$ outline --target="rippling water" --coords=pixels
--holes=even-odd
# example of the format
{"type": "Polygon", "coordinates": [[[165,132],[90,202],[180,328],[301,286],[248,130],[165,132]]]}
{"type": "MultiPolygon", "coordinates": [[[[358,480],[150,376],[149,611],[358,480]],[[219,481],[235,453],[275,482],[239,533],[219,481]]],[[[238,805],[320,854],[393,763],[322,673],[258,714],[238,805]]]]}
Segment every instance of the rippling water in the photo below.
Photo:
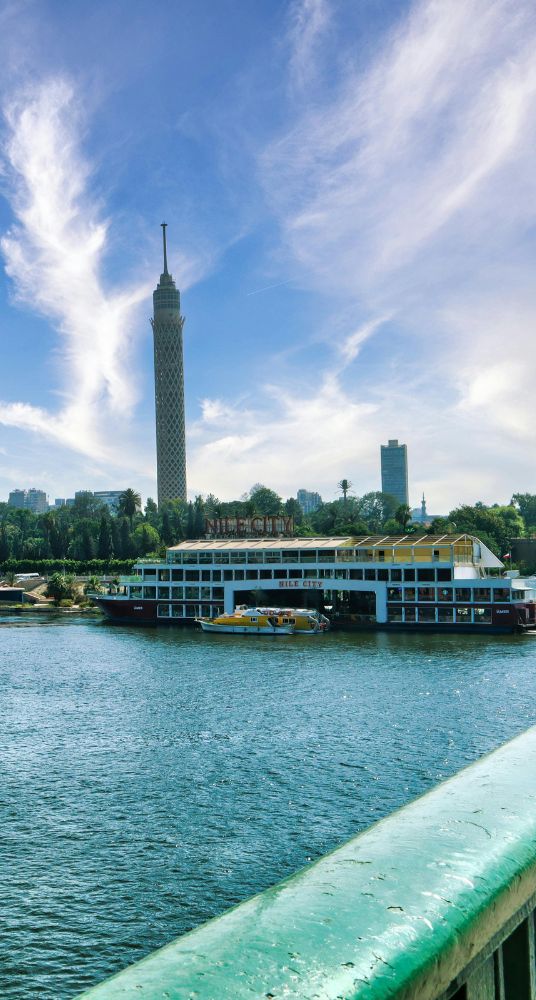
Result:
{"type": "Polygon", "coordinates": [[[536,638],[382,634],[270,637],[211,636],[190,631],[138,629],[67,617],[53,621],[0,618],[0,842],[2,963],[0,993],[4,1000],[68,998],[236,902],[284,877],[534,722],[536,698],[536,638]]]}

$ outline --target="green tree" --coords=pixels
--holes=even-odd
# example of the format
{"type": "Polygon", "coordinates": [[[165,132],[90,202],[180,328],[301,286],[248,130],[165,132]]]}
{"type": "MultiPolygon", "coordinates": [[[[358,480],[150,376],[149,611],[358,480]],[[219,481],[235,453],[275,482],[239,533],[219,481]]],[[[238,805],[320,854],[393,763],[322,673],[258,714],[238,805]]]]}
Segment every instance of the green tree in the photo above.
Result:
{"type": "Polygon", "coordinates": [[[352,484],[348,479],[343,478],[338,484],[338,489],[342,492],[343,496],[343,502],[346,507],[348,493],[352,489],[352,484]]]}
{"type": "Polygon", "coordinates": [[[99,535],[97,547],[97,557],[106,561],[109,561],[112,557],[113,553],[112,534],[110,519],[106,514],[103,514],[100,522],[99,535]]]}
{"type": "Polygon", "coordinates": [[[523,520],[527,532],[532,533],[536,530],[536,495],[525,493],[526,494],[517,493],[512,496],[511,502],[511,506],[515,508],[520,514],[523,520]]]}
{"type": "Polygon", "coordinates": [[[191,539],[195,538],[195,515],[193,503],[190,501],[188,505],[188,510],[186,530],[186,538],[191,539]]]}
{"type": "Polygon", "coordinates": [[[10,557],[11,551],[7,529],[4,522],[0,527],[0,565],[10,557]]]}
{"type": "Polygon", "coordinates": [[[194,537],[199,539],[205,537],[205,518],[204,503],[201,496],[197,496],[194,505],[194,537]]]}
{"type": "Polygon", "coordinates": [[[101,593],[103,589],[101,581],[99,577],[95,575],[89,577],[83,588],[85,594],[92,593],[101,593]]]}
{"type": "Polygon", "coordinates": [[[245,503],[253,506],[248,512],[248,516],[255,514],[265,515],[267,516],[280,514],[283,510],[283,502],[281,497],[272,490],[262,484],[257,483],[250,490],[245,503]]]}
{"type": "Polygon", "coordinates": [[[370,532],[376,532],[380,530],[387,519],[393,517],[399,504],[397,499],[389,494],[378,491],[365,494],[359,501],[358,504],[359,515],[367,525],[370,532]]]}
{"type": "Polygon", "coordinates": [[[138,525],[135,529],[132,536],[132,543],[137,554],[143,556],[150,552],[156,551],[160,544],[160,537],[156,529],[146,523],[138,525]]]}
{"type": "Polygon", "coordinates": [[[401,504],[396,508],[394,515],[394,519],[403,532],[405,533],[411,521],[411,508],[406,504],[401,504]]]}
{"type": "Polygon", "coordinates": [[[53,574],[49,579],[45,593],[47,597],[51,597],[57,605],[61,600],[73,600],[76,592],[75,587],[75,579],[73,575],[65,575],[58,572],[53,574]]]}
{"type": "Polygon", "coordinates": [[[121,493],[118,503],[118,512],[128,518],[132,529],[133,521],[136,514],[141,508],[141,495],[133,490],[133,489],[129,488],[121,493]]]}

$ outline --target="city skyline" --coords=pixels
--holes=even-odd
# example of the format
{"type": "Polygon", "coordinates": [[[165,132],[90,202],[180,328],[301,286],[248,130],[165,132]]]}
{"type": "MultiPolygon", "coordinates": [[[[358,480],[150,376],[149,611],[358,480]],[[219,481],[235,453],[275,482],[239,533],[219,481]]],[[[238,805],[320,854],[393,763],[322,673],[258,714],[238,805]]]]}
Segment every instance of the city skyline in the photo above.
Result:
{"type": "Polygon", "coordinates": [[[528,0],[386,2],[358,5],[342,0],[210,4],[201,12],[191,0],[165,10],[141,2],[127,20],[120,2],[87,6],[75,0],[68,19],[54,1],[5,4],[0,13],[0,178],[2,370],[0,374],[0,494],[34,483],[51,495],[72,495],[82,482],[102,491],[124,482],[156,498],[150,297],[160,259],[158,224],[165,217],[175,234],[170,262],[187,318],[184,346],[189,497],[211,491],[229,500],[260,481],[289,497],[305,482],[329,501],[345,475],[365,493],[379,488],[378,445],[393,436],[407,442],[411,455],[411,504],[425,491],[430,509],[449,509],[459,502],[507,502],[514,491],[536,492],[536,470],[526,467],[534,408],[532,394],[534,287],[533,123],[536,118],[535,12],[528,0]]]}

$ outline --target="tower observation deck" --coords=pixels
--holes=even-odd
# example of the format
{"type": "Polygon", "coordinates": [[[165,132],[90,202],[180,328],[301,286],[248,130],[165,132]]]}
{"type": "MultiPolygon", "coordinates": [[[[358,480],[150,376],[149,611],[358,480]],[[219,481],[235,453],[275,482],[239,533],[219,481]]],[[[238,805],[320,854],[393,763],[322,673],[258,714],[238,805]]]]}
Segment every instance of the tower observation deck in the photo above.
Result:
{"type": "Polygon", "coordinates": [[[158,505],[174,499],[187,500],[184,397],[183,342],[182,333],[184,320],[180,312],[180,294],[167,267],[166,223],[162,223],[164,269],[153,295],[154,316],[151,323],[153,329],[154,351],[158,505]]]}

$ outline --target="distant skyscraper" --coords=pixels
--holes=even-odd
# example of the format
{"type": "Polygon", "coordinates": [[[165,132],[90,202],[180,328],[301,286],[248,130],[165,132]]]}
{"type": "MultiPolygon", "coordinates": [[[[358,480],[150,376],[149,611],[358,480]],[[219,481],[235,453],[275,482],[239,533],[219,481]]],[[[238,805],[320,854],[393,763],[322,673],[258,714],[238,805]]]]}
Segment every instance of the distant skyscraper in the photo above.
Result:
{"type": "Polygon", "coordinates": [[[318,492],[313,492],[303,489],[299,489],[297,492],[297,500],[301,507],[304,514],[312,513],[318,509],[322,504],[322,498],[318,492]]]}
{"type": "Polygon", "coordinates": [[[34,488],[20,490],[14,490],[9,494],[8,505],[14,507],[31,510],[34,514],[43,513],[48,511],[48,499],[45,492],[34,488]]]}
{"type": "Polygon", "coordinates": [[[167,267],[166,224],[162,223],[163,241],[164,269],[157,287],[153,294],[154,317],[151,321],[154,339],[154,349],[158,506],[172,499],[186,500],[186,469],[184,393],[183,350],[182,332],[184,320],[180,313],[180,295],[167,267]]]}
{"type": "Polygon", "coordinates": [[[381,470],[382,492],[396,497],[400,504],[408,505],[408,482],[407,449],[405,444],[399,446],[398,439],[388,440],[388,446],[381,445],[381,470]]]}

